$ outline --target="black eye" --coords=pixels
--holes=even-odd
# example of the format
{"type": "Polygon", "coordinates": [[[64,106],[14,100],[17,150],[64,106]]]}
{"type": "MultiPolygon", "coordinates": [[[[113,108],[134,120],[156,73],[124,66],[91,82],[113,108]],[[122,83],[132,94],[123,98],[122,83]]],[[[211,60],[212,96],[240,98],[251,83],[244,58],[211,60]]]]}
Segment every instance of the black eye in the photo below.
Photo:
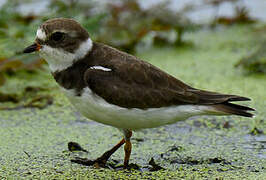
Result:
{"type": "Polygon", "coordinates": [[[64,36],[64,33],[60,32],[56,32],[52,34],[51,37],[52,40],[58,42],[62,40],[63,40],[64,36]]]}

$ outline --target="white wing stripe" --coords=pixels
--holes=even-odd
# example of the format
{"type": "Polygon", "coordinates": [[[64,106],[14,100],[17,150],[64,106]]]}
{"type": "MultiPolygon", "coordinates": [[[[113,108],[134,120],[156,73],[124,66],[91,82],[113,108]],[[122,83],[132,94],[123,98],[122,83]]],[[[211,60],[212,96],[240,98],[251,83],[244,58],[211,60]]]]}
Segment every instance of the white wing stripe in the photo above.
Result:
{"type": "Polygon", "coordinates": [[[93,69],[105,71],[111,71],[111,69],[100,66],[93,66],[89,68],[92,69],[93,69]]]}

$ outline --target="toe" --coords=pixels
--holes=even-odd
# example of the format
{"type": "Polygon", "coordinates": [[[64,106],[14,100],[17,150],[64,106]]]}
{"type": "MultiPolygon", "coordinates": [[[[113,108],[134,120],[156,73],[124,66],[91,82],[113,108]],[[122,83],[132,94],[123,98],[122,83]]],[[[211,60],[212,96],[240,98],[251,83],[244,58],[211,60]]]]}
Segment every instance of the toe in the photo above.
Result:
{"type": "Polygon", "coordinates": [[[77,159],[73,159],[70,161],[78,164],[89,166],[92,166],[95,162],[95,161],[84,158],[75,158],[77,159]]]}

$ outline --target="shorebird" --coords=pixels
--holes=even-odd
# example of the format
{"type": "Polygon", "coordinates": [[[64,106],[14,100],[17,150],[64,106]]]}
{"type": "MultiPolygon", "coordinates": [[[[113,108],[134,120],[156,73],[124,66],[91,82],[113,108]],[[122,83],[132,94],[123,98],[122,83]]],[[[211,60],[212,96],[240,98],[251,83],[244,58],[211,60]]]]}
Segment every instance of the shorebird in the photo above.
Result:
{"type": "Polygon", "coordinates": [[[47,62],[54,78],[62,90],[70,101],[79,112],[87,118],[101,123],[115,127],[122,131],[124,136],[120,142],[111,149],[95,160],[81,159],[76,159],[72,161],[82,164],[104,167],[110,156],[119,148],[124,144],[125,157],[124,158],[124,168],[128,167],[131,150],[131,144],[130,139],[132,135],[132,131],[147,128],[152,128],[174,123],[188,119],[189,117],[201,115],[236,115],[248,117],[254,116],[248,111],[254,111],[254,109],[244,106],[231,103],[235,101],[246,101],[251,99],[242,96],[223,94],[197,89],[190,86],[152,65],[134,56],[118,50],[105,44],[94,42],[90,38],[89,34],[79,23],[72,19],[60,18],[55,18],[44,22],[37,30],[35,43],[25,49],[23,53],[29,53],[37,51],[47,62]]]}

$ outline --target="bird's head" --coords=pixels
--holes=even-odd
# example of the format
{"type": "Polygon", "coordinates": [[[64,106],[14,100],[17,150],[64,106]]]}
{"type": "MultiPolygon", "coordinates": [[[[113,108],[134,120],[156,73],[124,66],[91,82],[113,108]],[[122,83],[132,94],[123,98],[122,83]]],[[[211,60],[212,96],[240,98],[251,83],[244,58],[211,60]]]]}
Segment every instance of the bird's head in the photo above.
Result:
{"type": "Polygon", "coordinates": [[[80,59],[86,56],[92,48],[93,43],[89,36],[88,32],[82,27],[79,23],[72,19],[62,18],[54,18],[56,19],[51,19],[43,23],[38,29],[36,35],[35,43],[24,49],[23,53],[31,53],[36,51],[40,53],[41,57],[42,57],[47,61],[52,72],[64,70],[70,66],[75,62],[80,59]]]}

